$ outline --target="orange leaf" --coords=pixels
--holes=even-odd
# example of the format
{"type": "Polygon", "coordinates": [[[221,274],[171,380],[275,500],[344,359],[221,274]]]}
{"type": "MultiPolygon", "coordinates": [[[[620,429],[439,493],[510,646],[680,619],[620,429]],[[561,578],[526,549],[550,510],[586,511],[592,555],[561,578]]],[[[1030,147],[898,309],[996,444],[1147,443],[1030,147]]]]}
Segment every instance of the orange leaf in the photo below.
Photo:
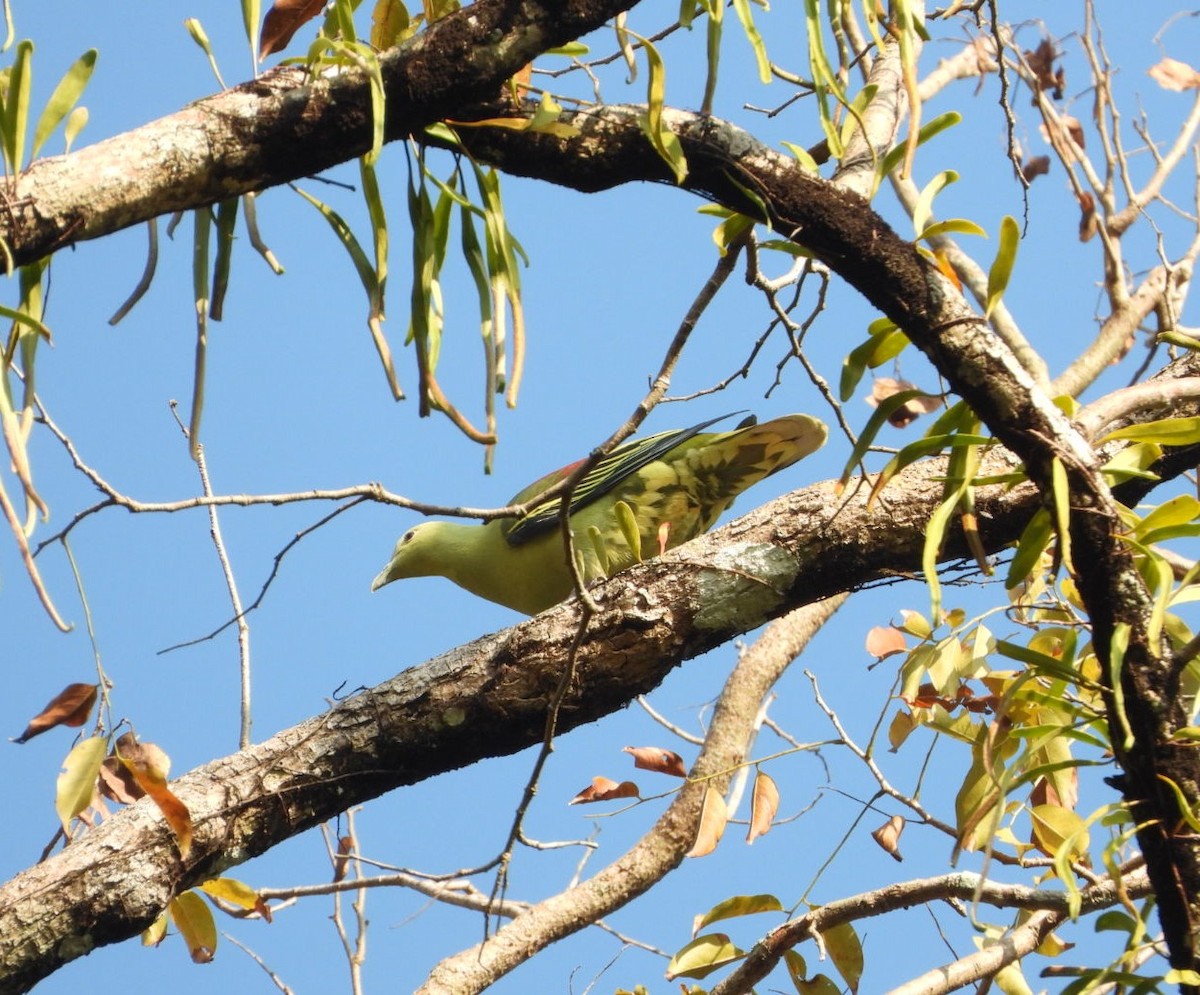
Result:
{"type": "Polygon", "coordinates": [[[593,777],[592,784],[578,793],[568,804],[579,804],[597,802],[625,798],[639,797],[640,793],[636,784],[631,781],[617,782],[601,776],[593,777]]]}
{"type": "Polygon", "coordinates": [[[74,727],[82,726],[87,720],[98,693],[98,685],[81,683],[74,683],[67,686],[57,695],[31,720],[22,734],[14,742],[23,743],[45,731],[59,725],[74,727]]]}
{"type": "Polygon", "coordinates": [[[752,793],[750,823],[746,841],[748,845],[768,831],[778,810],[780,796],[777,786],[770,776],[759,770],[756,775],[752,793]]]}
{"type": "Polygon", "coordinates": [[[686,770],[684,762],[680,755],[670,750],[653,747],[627,747],[622,750],[633,757],[635,768],[649,770],[680,777],[686,777],[686,770]]]}
{"type": "Polygon", "coordinates": [[[875,626],[868,632],[866,640],[866,651],[876,659],[881,660],[896,653],[904,652],[908,647],[903,633],[893,626],[875,626]]]}
{"type": "Polygon", "coordinates": [[[337,883],[344,879],[347,869],[350,855],[354,849],[354,839],[350,836],[344,836],[339,839],[337,850],[333,861],[334,869],[333,882],[337,883]]]}
{"type": "Polygon", "coordinates": [[[259,50],[260,58],[264,58],[283,49],[289,44],[294,34],[301,26],[321,13],[325,6],[325,0],[277,0],[265,16],[260,36],[259,50]]]}
{"type": "Polygon", "coordinates": [[[190,850],[192,831],[190,813],[186,805],[175,796],[167,786],[166,780],[170,765],[169,756],[155,744],[141,744],[127,741],[123,746],[118,742],[117,755],[142,789],[157,805],[176,837],[181,857],[186,858],[190,850]]]}
{"type": "Polygon", "coordinates": [[[710,786],[706,790],[696,839],[692,848],[685,856],[692,857],[702,857],[714,851],[724,832],[728,817],[727,808],[722,794],[710,786]]]}
{"type": "Polygon", "coordinates": [[[905,825],[905,819],[898,815],[892,817],[881,827],[872,832],[872,836],[880,847],[898,861],[903,860],[898,848],[898,841],[905,825]]]}

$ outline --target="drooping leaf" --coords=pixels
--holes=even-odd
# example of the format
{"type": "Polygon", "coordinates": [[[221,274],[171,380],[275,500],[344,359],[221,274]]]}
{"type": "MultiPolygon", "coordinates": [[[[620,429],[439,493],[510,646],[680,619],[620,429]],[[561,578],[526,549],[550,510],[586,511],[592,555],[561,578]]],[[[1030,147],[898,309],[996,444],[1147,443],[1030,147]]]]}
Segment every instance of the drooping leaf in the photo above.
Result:
{"type": "Polygon", "coordinates": [[[888,822],[871,833],[872,837],[881,848],[899,862],[903,860],[898,844],[899,838],[903,831],[906,821],[902,816],[897,815],[891,817],[888,822]]]}
{"type": "Polygon", "coordinates": [[[153,743],[138,743],[131,738],[118,748],[117,754],[121,762],[132,774],[137,783],[156,804],[175,836],[181,857],[186,858],[190,850],[192,835],[192,825],[190,813],[187,807],[166,785],[171,761],[166,753],[153,743]]]}
{"type": "Polygon", "coordinates": [[[173,898],[168,905],[168,913],[188,948],[189,954],[194,963],[209,963],[215,955],[217,940],[217,931],[211,908],[193,891],[187,891],[173,898]]]}
{"type": "Polygon", "coordinates": [[[845,982],[851,993],[857,993],[864,966],[862,945],[852,922],[845,922],[821,933],[827,953],[845,982]]]}
{"type": "Polygon", "coordinates": [[[721,793],[712,787],[707,786],[696,839],[687,857],[700,857],[708,855],[714,851],[724,832],[728,818],[727,806],[721,793]]]}
{"type": "Polygon", "coordinates": [[[752,793],[751,812],[746,842],[750,844],[757,838],[764,835],[770,830],[779,807],[780,793],[774,780],[762,770],[757,770],[752,793]]]}
{"type": "Polygon", "coordinates": [[[70,839],[70,822],[88,807],[95,791],[98,772],[107,750],[107,743],[104,737],[90,737],[79,742],[71,749],[63,763],[63,772],[57,777],[55,807],[64,831],[70,839]]]}
{"type": "Polygon", "coordinates": [[[281,50],[287,46],[298,29],[321,13],[325,6],[326,0],[277,0],[268,11],[264,19],[259,41],[259,57],[264,58],[281,50]]]}
{"type": "Polygon", "coordinates": [[[68,685],[46,704],[40,712],[32,718],[24,731],[14,742],[22,743],[56,726],[80,727],[86,722],[98,693],[98,684],[74,683],[68,685]]]}

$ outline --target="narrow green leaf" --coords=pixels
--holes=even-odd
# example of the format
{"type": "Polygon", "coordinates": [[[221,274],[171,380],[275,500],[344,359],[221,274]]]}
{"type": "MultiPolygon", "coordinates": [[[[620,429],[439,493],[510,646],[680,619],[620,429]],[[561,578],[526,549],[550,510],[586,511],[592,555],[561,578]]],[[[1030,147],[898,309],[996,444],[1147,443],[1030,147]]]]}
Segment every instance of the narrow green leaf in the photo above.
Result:
{"type": "Polygon", "coordinates": [[[953,170],[944,170],[936,175],[921,191],[913,210],[912,220],[915,232],[919,235],[929,227],[933,202],[938,193],[948,185],[955,182],[959,179],[959,174],[953,170]]]}
{"type": "Polygon", "coordinates": [[[1200,442],[1200,416],[1162,419],[1124,427],[1107,434],[1099,443],[1121,439],[1155,443],[1160,445],[1171,446],[1191,445],[1200,442]]]}
{"type": "Polygon", "coordinates": [[[21,171],[24,152],[31,84],[31,58],[34,44],[28,40],[22,40],[18,45],[14,63],[9,72],[6,98],[3,106],[2,131],[0,138],[3,142],[4,155],[9,172],[14,174],[21,171]]]}
{"type": "Polygon", "coordinates": [[[228,285],[231,268],[234,242],[234,233],[239,207],[239,199],[235,197],[221,202],[217,207],[216,221],[217,235],[217,246],[212,275],[212,286],[209,309],[209,313],[213,320],[220,321],[223,317],[223,304],[228,285]]]}
{"type": "Polygon", "coordinates": [[[86,106],[80,106],[73,109],[68,116],[64,130],[65,151],[69,153],[72,145],[89,120],[89,112],[86,106]]]}
{"type": "Polygon", "coordinates": [[[1071,556],[1070,521],[1070,490],[1065,465],[1056,455],[1052,461],[1052,492],[1056,531],[1058,535],[1059,545],[1059,557],[1068,574],[1074,575],[1074,569],[1071,556]]]}
{"type": "Polygon", "coordinates": [[[1006,290],[1012,273],[1019,243],[1020,233],[1019,225],[1013,217],[1007,215],[1001,220],[1000,231],[999,248],[988,274],[987,305],[984,317],[989,317],[1006,290]]]}
{"type": "Polygon", "coordinates": [[[46,140],[73,108],[82,94],[92,74],[97,56],[97,50],[89,49],[67,71],[57,85],[46,104],[35,129],[31,157],[35,158],[46,140]]]}
{"type": "Polygon", "coordinates": [[[643,46],[649,65],[647,109],[641,120],[642,127],[656,151],[670,169],[677,183],[682,183],[687,175],[687,164],[678,137],[663,121],[665,90],[665,68],[662,58],[653,44],[649,40],[634,34],[643,46]]]}
{"type": "Polygon", "coordinates": [[[781,143],[798,161],[802,169],[811,174],[816,175],[819,171],[819,167],[816,161],[806,149],[793,143],[785,141],[781,143]]]}
{"type": "Polygon", "coordinates": [[[987,237],[986,231],[975,223],[967,219],[950,219],[944,221],[933,223],[923,230],[918,237],[919,240],[931,240],[941,235],[952,233],[967,234],[987,237]]]}
{"type": "Polygon", "coordinates": [[[881,402],[872,413],[843,469],[842,482],[848,481],[855,467],[861,460],[892,413],[913,398],[925,395],[923,391],[915,390],[904,390],[892,395],[881,402]]]}
{"type": "Polygon", "coordinates": [[[209,39],[199,20],[195,18],[187,18],[184,22],[185,27],[195,43],[201,48],[207,57],[210,66],[221,88],[226,88],[222,77],[209,39]]]}
{"type": "MultiPolygon", "coordinates": [[[[957,112],[946,112],[926,123],[919,129],[917,143],[921,145],[941,132],[961,122],[963,116],[957,112]]],[[[883,157],[879,171],[881,177],[886,176],[899,165],[904,159],[907,147],[903,144],[893,148],[883,157]]]]}
{"type": "Polygon", "coordinates": [[[1053,530],[1051,517],[1047,509],[1043,508],[1036,511],[1019,539],[1016,552],[1010,564],[1005,583],[1006,588],[1011,590],[1023,582],[1031,573],[1049,543],[1053,530]]]}
{"type": "Polygon", "coordinates": [[[750,44],[755,56],[760,82],[768,85],[772,79],[771,68],[764,41],[760,32],[754,23],[749,0],[733,0],[733,5],[746,37],[750,44]]]}
{"type": "Polygon", "coordinates": [[[321,213],[349,255],[364,288],[369,296],[377,292],[375,270],[349,226],[339,214],[301,188],[293,186],[294,190],[321,213]]]}

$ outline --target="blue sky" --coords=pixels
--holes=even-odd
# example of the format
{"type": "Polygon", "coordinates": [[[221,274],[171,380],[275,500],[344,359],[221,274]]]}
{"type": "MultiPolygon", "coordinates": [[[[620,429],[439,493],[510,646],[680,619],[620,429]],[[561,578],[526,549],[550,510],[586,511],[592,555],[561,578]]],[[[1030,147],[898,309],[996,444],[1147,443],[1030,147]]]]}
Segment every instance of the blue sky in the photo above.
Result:
{"type": "MultiPolygon", "coordinates": [[[[508,220],[533,261],[523,275],[530,355],[519,408],[502,414],[494,474],[482,474],[482,453],[442,419],[418,420],[415,403],[391,401],[365,326],[365,303],[350,264],[315,211],[286,189],[260,198],[260,225],[288,272],[275,278],[241,238],[223,323],[212,326],[204,441],[215,491],[261,493],[379,481],[422,502],[494,507],[544,471],[577,458],[610,433],[639,400],[669,338],[713,264],[712,223],[692,197],[651,185],[591,197],[506,178],[508,220]]],[[[199,483],[167,401],[190,399],[194,335],[190,289],[190,220],[162,248],[159,275],[145,300],[115,329],[106,322],[142,273],[146,237],[140,228],[58,254],[47,317],[56,339],[37,364],[42,400],[90,463],[123,492],[148,501],[193,496],[199,483]]],[[[177,773],[237,748],[237,649],[232,633],[162,656],[160,649],[210,632],[230,615],[204,513],[142,517],[108,510],[72,535],[117,713],[170,753],[177,773]]],[[[518,617],[437,579],[404,582],[371,596],[369,582],[414,514],[369,506],[342,516],[291,551],[263,607],[251,616],[256,741],[321,710],[337,689],[369,685],[518,617]]],[[[202,19],[230,84],[249,73],[240,13],[233,4],[77,6],[14,0],[18,36],[34,38],[35,105],[83,49],[100,49],[82,142],[99,140],[173,111],[216,88],[206,61],[180,24],[185,15],[202,19]]],[[[858,769],[837,760],[837,795],[810,753],[770,766],[783,790],[783,814],[808,813],[747,848],[733,829],[715,857],[686,863],[648,902],[612,917],[616,927],[670,951],[686,942],[692,917],[734,892],[774,891],[787,904],[799,898],[873,789],[858,769]]],[[[502,843],[533,757],[500,758],[393,794],[358,816],[362,850],[376,859],[435,873],[486,862],[502,843]]],[[[1035,342],[1060,364],[1094,332],[1098,246],[1077,242],[1075,209],[1058,166],[1030,190],[1031,225],[1008,302],[1035,342]]],[[[636,707],[564,737],[547,770],[528,827],[538,840],[598,838],[590,868],[609,862],[657,817],[662,801],[610,817],[564,803],[594,775],[631,776],[621,746],[658,743],[694,757],[636,707]]],[[[95,680],[92,653],[68,564],[56,548],[39,559],[54,598],[76,629],[64,637],[42,617],[9,541],[0,543],[0,612],[13,675],[0,709],[9,736],[66,682],[95,680]]],[[[919,182],[948,167],[963,177],[938,200],[939,214],[971,217],[990,230],[1022,204],[1002,156],[1004,129],[991,85],[977,97],[965,83],[928,110],[960,109],[968,119],[918,160],[919,182]]],[[[883,707],[895,670],[869,667],[862,637],[904,608],[927,609],[922,589],[909,585],[857,596],[801,661],[864,740],[883,707]]],[[[411,991],[438,958],[479,939],[479,919],[404,893],[372,892],[367,986],[411,991]]],[[[157,949],[107,948],[62,970],[37,990],[67,993],[88,982],[208,993],[217,985],[268,991],[266,975],[230,943],[210,966],[192,967],[177,939],[157,949]]],[[[322,898],[282,913],[274,924],[220,921],[300,992],[338,990],[346,969],[322,898]]],[[[11,811],[0,858],[5,878],[33,861],[54,831],[53,783],[70,737],[60,730],[0,752],[11,811]]],[[[583,990],[605,967],[596,992],[642,983],[666,992],[662,962],[594,930],[557,946],[495,987],[498,992],[583,990]]],[[[671,389],[687,395],[736,370],[770,317],[736,276],[701,322],[671,389]]],[[[730,411],[823,413],[819,396],[793,363],[767,399],[786,342],[773,336],[748,379],[715,396],[654,412],[647,429],[671,428],[730,411]]],[[[870,816],[808,896],[815,903],[946,867],[947,842],[910,831],[900,866],[864,840],[880,817],[870,816]]],[[[1161,138],[1187,113],[1188,97],[1161,92],[1144,74],[1159,57],[1141,9],[1101,4],[1119,92],[1140,101],[1161,138]]],[[[331,509],[316,504],[222,511],[221,523],[244,600],[253,599],[285,542],[331,509]]],[[[816,142],[818,128],[804,103],[769,121],[740,107],[782,103],[786,90],[757,85],[747,47],[730,20],[716,108],[770,141],[816,142]]],[[[918,909],[903,926],[872,922],[864,928],[871,991],[948,957],[927,912],[918,909]]],[[[443,373],[449,390],[477,413],[478,346],[474,291],[462,273],[448,284],[443,373]]],[[[416,373],[402,342],[407,313],[404,154],[392,147],[380,164],[394,232],[388,332],[409,392],[416,373]]],[[[697,732],[737,650],[728,645],[672,675],[652,700],[671,720],[697,732]]],[[[809,340],[809,356],[831,380],[874,316],[855,295],[837,287],[809,340]]],[[[36,476],[54,517],[38,533],[47,536],[96,498],[51,437],[38,431],[32,448],[36,476]]],[[[321,838],[310,833],[231,873],[257,887],[327,881],[321,838]]],[[[533,901],[565,885],[584,853],[572,848],[517,855],[509,897],[533,901]]],[[[803,741],[830,736],[798,665],[779,686],[773,717],[803,741]]],[[[690,108],[700,102],[702,32],[667,43],[667,101],[690,108]]],[[[839,471],[848,449],[836,435],[823,453],[766,482],[739,502],[741,509],[839,471]]],[[[775,59],[799,67],[800,12],[785,3],[760,19],[775,59]]],[[[932,760],[948,764],[924,798],[946,809],[966,759],[939,744],[932,760]]],[[[304,185],[366,230],[358,195],[309,181],[304,185]]],[[[1078,46],[1066,38],[1068,85],[1082,119],[1090,108],[1078,46]]],[[[1164,36],[1165,53],[1182,59],[1196,49],[1194,24],[1180,21],[1164,36]]],[[[1079,25],[1077,5],[1024,4],[1023,12],[1053,10],[1060,37],[1079,25]]],[[[668,14],[652,4],[631,15],[631,26],[650,33],[668,14]]],[[[609,100],[641,100],[644,82],[605,85],[609,100]]],[[[936,386],[919,361],[906,355],[902,372],[932,390],[936,386]]],[[[765,916],[730,929],[747,944],[768,924],[765,916]]],[[[924,755],[913,747],[894,769],[910,779],[924,755]]],[[[870,412],[858,397],[846,409],[858,427],[870,412]]],[[[774,753],[784,744],[765,733],[755,753],[774,753]]],[[[646,794],[667,788],[648,775],[638,778],[646,794]]],[[[1037,134],[1021,134],[1028,148],[1042,152],[1037,134]]],[[[931,46],[926,66],[953,48],[931,46]]],[[[995,248],[978,242],[985,266],[995,248]]],[[[880,208],[897,217],[885,190],[880,208]]]]}

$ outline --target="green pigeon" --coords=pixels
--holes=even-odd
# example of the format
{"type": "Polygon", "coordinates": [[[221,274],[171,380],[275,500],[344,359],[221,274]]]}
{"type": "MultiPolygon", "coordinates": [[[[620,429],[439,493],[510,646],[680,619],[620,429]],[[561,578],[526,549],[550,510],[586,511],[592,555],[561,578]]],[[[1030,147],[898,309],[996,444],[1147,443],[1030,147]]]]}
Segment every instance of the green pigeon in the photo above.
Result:
{"type": "MultiPolygon", "coordinates": [[[[628,441],[601,459],[579,482],[571,497],[570,516],[574,550],[585,583],[625,570],[646,555],[656,555],[706,532],[744,489],[820,448],[828,436],[825,424],[809,415],[791,414],[759,424],[751,416],[730,432],[706,432],[720,417],[691,427],[628,441]]],[[[388,565],[372,582],[372,591],[401,578],[441,575],[480,597],[532,616],[566,599],[574,589],[559,522],[561,499],[555,498],[539,504],[522,518],[497,519],[480,525],[430,520],[412,527],[398,540],[388,565]]],[[[520,505],[566,477],[581,463],[577,462],[545,476],[519,492],[510,503],[520,505]]]]}

